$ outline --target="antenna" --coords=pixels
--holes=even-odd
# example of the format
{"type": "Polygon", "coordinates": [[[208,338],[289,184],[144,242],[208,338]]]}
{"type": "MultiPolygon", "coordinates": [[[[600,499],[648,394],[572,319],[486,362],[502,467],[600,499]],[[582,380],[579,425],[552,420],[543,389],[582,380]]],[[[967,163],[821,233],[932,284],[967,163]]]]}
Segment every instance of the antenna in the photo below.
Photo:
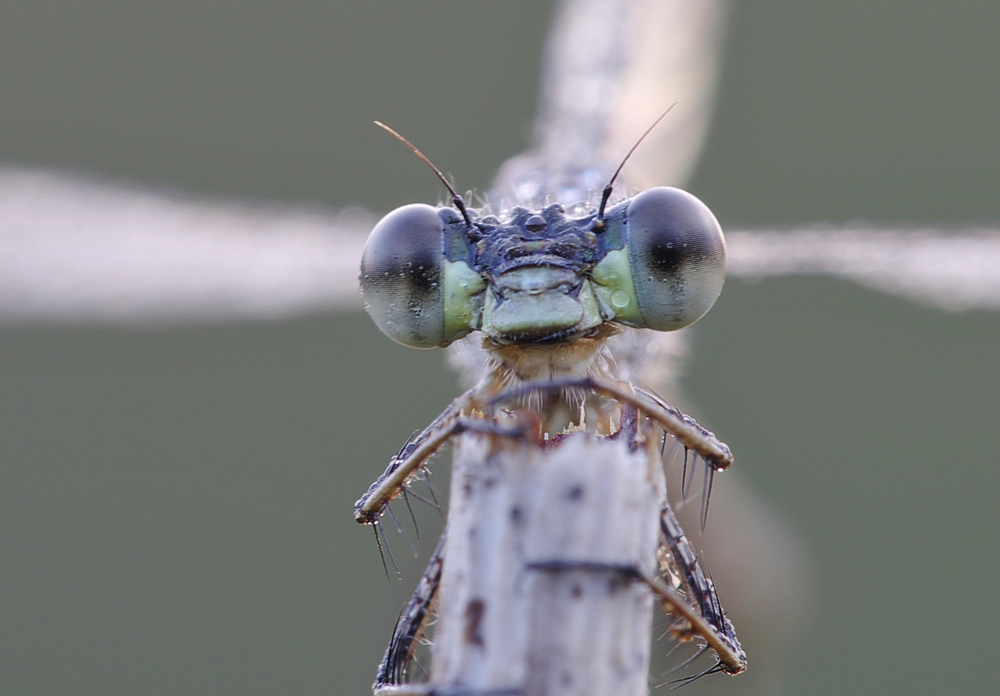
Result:
{"type": "Polygon", "coordinates": [[[387,131],[411,149],[413,153],[425,163],[437,176],[452,196],[452,201],[461,214],[468,227],[472,228],[473,224],[469,215],[463,199],[455,190],[442,173],[429,159],[406,138],[390,127],[376,120],[375,125],[387,131]]]}
{"type": "Polygon", "coordinates": [[[680,101],[677,100],[666,109],[641,136],[627,153],[607,184],[604,188],[601,201],[597,215],[597,220],[595,224],[596,231],[600,232],[604,227],[603,219],[606,206],[612,192],[614,183],[621,172],[624,166],[638,147],[651,132],[680,101]]]}

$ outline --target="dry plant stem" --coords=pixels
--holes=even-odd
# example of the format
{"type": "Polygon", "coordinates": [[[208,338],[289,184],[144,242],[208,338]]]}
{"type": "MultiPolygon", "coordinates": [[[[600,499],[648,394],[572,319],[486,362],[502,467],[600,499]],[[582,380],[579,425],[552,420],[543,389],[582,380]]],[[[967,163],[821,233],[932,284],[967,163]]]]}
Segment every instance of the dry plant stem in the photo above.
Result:
{"type": "Polygon", "coordinates": [[[614,568],[631,567],[647,577],[654,575],[664,481],[652,437],[632,448],[625,438],[611,439],[578,432],[544,446],[531,439],[470,432],[460,436],[456,448],[444,568],[438,604],[440,615],[434,633],[431,680],[423,693],[514,693],[526,696],[644,696],[647,692],[653,598],[645,584],[624,578],[614,568]],[[538,569],[539,565],[565,565],[559,570],[538,569]]]}

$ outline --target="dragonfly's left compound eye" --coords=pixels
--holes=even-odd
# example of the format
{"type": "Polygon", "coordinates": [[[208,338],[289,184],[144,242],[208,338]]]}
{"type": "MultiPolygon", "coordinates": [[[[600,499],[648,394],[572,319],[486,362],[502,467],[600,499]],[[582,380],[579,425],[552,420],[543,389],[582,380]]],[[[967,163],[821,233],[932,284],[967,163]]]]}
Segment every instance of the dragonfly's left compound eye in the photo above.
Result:
{"type": "Polygon", "coordinates": [[[485,286],[483,280],[462,261],[450,262],[445,258],[445,239],[447,225],[442,214],[449,209],[439,209],[423,204],[402,206],[385,216],[374,228],[366,244],[362,259],[360,281],[366,309],[380,330],[395,341],[411,347],[424,348],[443,346],[471,331],[477,318],[477,300],[485,286]]]}

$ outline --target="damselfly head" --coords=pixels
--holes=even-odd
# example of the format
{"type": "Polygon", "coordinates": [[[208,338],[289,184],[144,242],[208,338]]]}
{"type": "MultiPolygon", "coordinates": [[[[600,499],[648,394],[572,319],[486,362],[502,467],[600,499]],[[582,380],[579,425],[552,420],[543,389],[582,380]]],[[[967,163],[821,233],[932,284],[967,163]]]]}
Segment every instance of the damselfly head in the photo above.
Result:
{"type": "Polygon", "coordinates": [[[455,208],[412,204],[389,213],[373,229],[363,254],[360,281],[366,309],[384,334],[405,345],[421,348],[443,346],[477,329],[500,344],[548,344],[570,341],[607,322],[664,331],[679,329],[700,319],[714,303],[724,283],[725,243],[720,226],[708,207],[694,196],[677,188],[653,188],[605,209],[614,177],[608,184],[600,208],[581,217],[570,217],[559,203],[537,210],[514,208],[503,219],[468,208],[436,168],[406,140],[384,125],[436,171],[451,193],[455,208]]]}

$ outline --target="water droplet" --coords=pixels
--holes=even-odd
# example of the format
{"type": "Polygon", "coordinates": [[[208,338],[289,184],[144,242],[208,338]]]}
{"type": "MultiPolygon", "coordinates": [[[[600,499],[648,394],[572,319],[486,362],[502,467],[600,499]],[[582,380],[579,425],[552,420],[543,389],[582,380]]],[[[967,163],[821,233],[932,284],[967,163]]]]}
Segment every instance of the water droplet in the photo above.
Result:
{"type": "Polygon", "coordinates": [[[630,298],[628,293],[623,290],[615,290],[611,296],[611,304],[617,309],[621,309],[627,307],[630,303],[630,298]]]}

